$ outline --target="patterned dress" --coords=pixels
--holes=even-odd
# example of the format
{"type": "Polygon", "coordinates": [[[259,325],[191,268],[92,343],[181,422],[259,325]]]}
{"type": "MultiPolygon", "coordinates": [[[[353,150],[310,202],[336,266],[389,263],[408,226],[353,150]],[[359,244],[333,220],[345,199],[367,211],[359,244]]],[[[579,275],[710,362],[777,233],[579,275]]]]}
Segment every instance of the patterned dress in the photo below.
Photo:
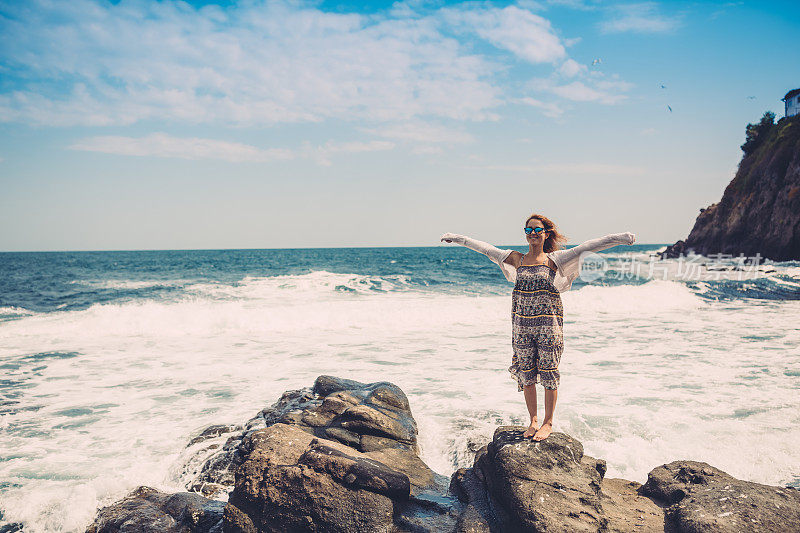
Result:
{"type": "Polygon", "coordinates": [[[519,390],[523,391],[523,386],[541,382],[546,389],[558,389],[560,376],[558,367],[563,349],[563,309],[560,294],[553,284],[555,271],[546,264],[518,266],[515,288],[512,293],[512,341],[513,351],[512,364],[508,369],[517,381],[519,390]]]}

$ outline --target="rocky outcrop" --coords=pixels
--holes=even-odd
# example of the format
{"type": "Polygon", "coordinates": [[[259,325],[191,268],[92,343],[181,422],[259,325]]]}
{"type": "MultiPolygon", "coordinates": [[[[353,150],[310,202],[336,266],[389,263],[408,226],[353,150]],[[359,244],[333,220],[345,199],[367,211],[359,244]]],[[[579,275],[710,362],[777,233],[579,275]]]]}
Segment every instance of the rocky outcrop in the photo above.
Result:
{"type": "Polygon", "coordinates": [[[134,490],[122,500],[99,511],[93,523],[87,528],[86,533],[145,532],[180,533],[222,533],[222,519],[225,503],[207,499],[195,493],[182,493],[168,494],[149,487],[142,486],[134,490]]]}
{"type": "Polygon", "coordinates": [[[478,452],[473,469],[461,469],[454,474],[452,486],[465,505],[457,526],[459,532],[532,531],[567,532],[631,531],[631,525],[639,531],[664,531],[664,517],[657,504],[636,492],[636,485],[621,479],[605,488],[602,481],[607,467],[605,461],[586,456],[580,442],[563,433],[554,433],[544,441],[536,442],[522,437],[525,427],[502,426],[496,429],[492,442],[478,452]],[[650,529],[637,529],[644,526],[650,529]]]}
{"type": "Polygon", "coordinates": [[[771,531],[777,532],[800,531],[800,490],[770,486],[739,480],[703,462],[677,461],[656,468],[651,471],[641,493],[659,499],[667,504],[666,513],[667,522],[675,531],[688,532],[771,531]]]}
{"type": "Polygon", "coordinates": [[[397,386],[384,382],[367,384],[321,375],[311,388],[285,392],[281,399],[242,426],[213,426],[199,433],[190,444],[197,454],[187,464],[198,465],[197,456],[206,458],[191,483],[195,492],[167,494],[142,486],[120,501],[101,510],[87,532],[285,532],[500,532],[545,531],[552,532],[775,531],[800,530],[800,491],[740,481],[704,463],[681,461],[655,468],[644,486],[628,480],[605,479],[605,461],[584,455],[582,443],[564,433],[555,433],[540,443],[521,437],[525,427],[499,426],[490,442],[477,451],[473,467],[459,469],[449,480],[433,472],[417,455],[417,431],[407,398],[397,386]],[[217,501],[201,496],[200,492],[213,493],[217,501]]]}
{"type": "Polygon", "coordinates": [[[452,502],[447,502],[446,488],[436,482],[436,476],[419,460],[407,456],[408,452],[396,448],[367,452],[361,452],[335,441],[319,439],[293,426],[278,423],[251,436],[248,444],[252,449],[236,477],[235,489],[231,492],[224,520],[225,532],[286,531],[375,532],[412,531],[426,523],[440,523],[443,531],[451,530],[456,520],[451,512],[452,502]]]}
{"type": "Polygon", "coordinates": [[[319,438],[333,440],[363,452],[386,450],[401,450],[397,452],[384,452],[410,461],[414,458],[421,463],[417,456],[417,428],[406,396],[400,388],[390,383],[382,382],[368,384],[329,376],[319,376],[311,388],[286,391],[273,406],[264,409],[242,426],[211,426],[200,433],[190,444],[198,448],[183,471],[185,476],[193,476],[186,489],[212,497],[229,490],[234,485],[236,469],[241,465],[251,450],[247,438],[258,430],[280,423],[290,425],[319,438]],[[220,450],[218,442],[221,438],[225,440],[220,450]]]}
{"type": "Polygon", "coordinates": [[[666,248],[661,254],[662,258],[686,255],[689,251],[706,256],[719,253],[752,257],[758,254],[763,258],[779,261],[800,259],[800,115],[781,119],[776,125],[764,119],[758,128],[748,127],[748,141],[743,147],[745,152],[735,176],[725,190],[719,202],[701,210],[688,237],[666,248]]]}

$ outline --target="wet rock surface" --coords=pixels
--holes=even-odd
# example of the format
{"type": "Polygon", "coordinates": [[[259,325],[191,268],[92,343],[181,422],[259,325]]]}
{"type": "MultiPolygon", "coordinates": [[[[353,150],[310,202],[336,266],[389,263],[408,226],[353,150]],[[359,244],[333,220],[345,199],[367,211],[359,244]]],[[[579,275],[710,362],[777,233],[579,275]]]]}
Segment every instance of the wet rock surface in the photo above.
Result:
{"type": "Polygon", "coordinates": [[[543,441],[538,442],[521,437],[526,427],[502,426],[496,429],[492,442],[478,452],[473,469],[460,469],[454,474],[452,487],[465,504],[456,529],[461,532],[500,531],[630,531],[632,527],[639,531],[663,531],[664,521],[660,508],[649,499],[636,493],[636,488],[616,482],[633,483],[618,479],[604,487],[605,461],[584,455],[581,443],[566,434],[556,432],[543,441]]]}
{"type": "Polygon", "coordinates": [[[141,486],[130,493],[122,500],[99,511],[93,523],[87,528],[86,533],[146,532],[181,533],[192,533],[199,532],[222,533],[222,519],[225,503],[204,498],[198,494],[189,492],[168,494],[149,487],[141,486]]]}
{"type": "Polygon", "coordinates": [[[739,480],[706,463],[691,461],[676,461],[651,470],[641,492],[667,504],[665,511],[668,526],[676,531],[689,532],[719,532],[752,531],[775,532],[800,531],[800,491],[793,488],[782,488],[739,480]]]}
{"type": "Polygon", "coordinates": [[[261,531],[358,532],[438,532],[595,531],[599,532],[800,531],[800,491],[740,481],[705,463],[679,461],[654,468],[644,486],[632,481],[605,478],[605,461],[584,455],[582,443],[568,435],[556,432],[540,443],[521,437],[525,427],[497,427],[491,442],[477,450],[473,466],[457,470],[449,480],[433,472],[418,456],[417,430],[406,395],[395,385],[385,382],[367,384],[321,375],[311,388],[288,391],[275,403],[241,426],[216,424],[200,432],[189,444],[190,457],[183,474],[194,474],[187,493],[167,494],[141,486],[124,499],[100,510],[87,532],[257,532],[261,531]]]}

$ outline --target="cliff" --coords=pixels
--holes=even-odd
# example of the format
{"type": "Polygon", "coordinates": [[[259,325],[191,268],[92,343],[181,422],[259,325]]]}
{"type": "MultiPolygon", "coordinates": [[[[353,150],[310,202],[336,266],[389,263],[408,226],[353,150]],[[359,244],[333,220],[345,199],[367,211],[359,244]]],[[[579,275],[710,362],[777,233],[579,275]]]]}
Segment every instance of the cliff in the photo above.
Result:
{"type": "Polygon", "coordinates": [[[385,382],[367,384],[321,375],[312,387],[286,392],[279,401],[241,426],[210,426],[189,443],[196,457],[184,466],[194,477],[186,486],[191,491],[169,494],[141,486],[116,503],[99,510],[87,533],[257,533],[264,532],[407,533],[593,532],[727,532],[752,531],[779,532],[800,530],[800,491],[739,480],[705,463],[678,461],[653,468],[645,484],[605,477],[606,461],[585,455],[580,441],[557,431],[540,443],[522,437],[524,427],[498,426],[490,442],[477,451],[473,467],[459,469],[449,480],[431,470],[418,456],[417,429],[407,397],[398,386],[385,382]]]}
{"type": "Polygon", "coordinates": [[[749,257],[757,255],[776,261],[800,260],[800,115],[784,118],[774,124],[774,114],[766,113],[760,123],[748,125],[746,142],[742,146],[744,153],[735,176],[726,188],[720,201],[701,210],[688,237],[670,246],[662,253],[662,257],[677,257],[690,252],[705,255],[720,253],[749,257]]]}

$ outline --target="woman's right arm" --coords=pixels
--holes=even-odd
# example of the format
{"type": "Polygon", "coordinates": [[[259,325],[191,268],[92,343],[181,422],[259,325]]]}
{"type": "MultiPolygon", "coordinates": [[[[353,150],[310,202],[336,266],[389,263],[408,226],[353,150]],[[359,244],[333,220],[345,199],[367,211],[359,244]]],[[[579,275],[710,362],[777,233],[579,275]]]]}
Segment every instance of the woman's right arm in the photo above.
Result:
{"type": "Polygon", "coordinates": [[[456,243],[483,254],[499,265],[504,262],[511,262],[507,260],[513,251],[509,249],[502,250],[488,243],[471,238],[463,235],[451,233],[446,233],[441,236],[441,241],[456,243]]]}

